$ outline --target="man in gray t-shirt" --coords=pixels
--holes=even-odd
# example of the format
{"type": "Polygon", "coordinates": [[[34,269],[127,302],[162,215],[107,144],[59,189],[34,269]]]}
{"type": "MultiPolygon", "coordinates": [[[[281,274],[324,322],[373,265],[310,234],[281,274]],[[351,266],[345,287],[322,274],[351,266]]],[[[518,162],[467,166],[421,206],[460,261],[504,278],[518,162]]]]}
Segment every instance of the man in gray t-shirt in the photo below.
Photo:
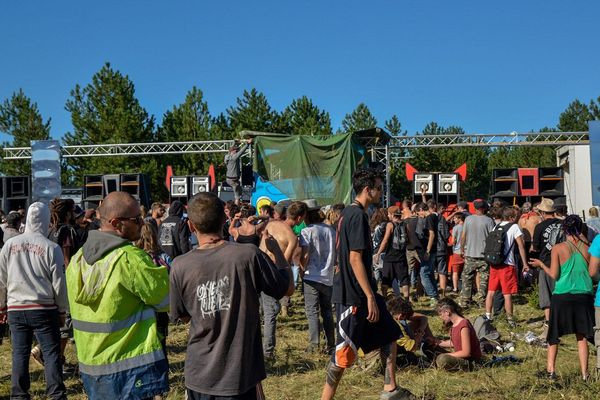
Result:
{"type": "Polygon", "coordinates": [[[241,168],[239,160],[246,150],[248,146],[252,141],[250,138],[240,149],[237,143],[230,148],[228,154],[225,155],[224,160],[226,167],[226,183],[231,186],[234,192],[235,203],[239,205],[242,193],[242,189],[240,180],[241,168]]]}
{"type": "Polygon", "coordinates": [[[487,291],[489,276],[489,265],[483,260],[483,252],[485,248],[485,242],[489,233],[494,227],[494,221],[490,217],[486,215],[488,208],[488,203],[479,199],[474,201],[474,205],[476,213],[467,217],[464,222],[461,237],[462,253],[464,254],[465,262],[464,269],[462,275],[462,287],[460,303],[463,307],[468,306],[472,298],[472,289],[477,273],[480,275],[480,282],[477,292],[477,298],[475,299],[479,304],[484,302],[487,291]]]}

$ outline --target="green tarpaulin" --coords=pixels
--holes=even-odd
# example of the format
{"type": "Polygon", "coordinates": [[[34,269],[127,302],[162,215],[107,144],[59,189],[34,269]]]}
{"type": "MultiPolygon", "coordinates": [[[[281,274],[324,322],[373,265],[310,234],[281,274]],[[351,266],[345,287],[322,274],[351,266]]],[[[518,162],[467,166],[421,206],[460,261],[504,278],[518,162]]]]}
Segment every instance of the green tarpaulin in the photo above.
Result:
{"type": "Polygon", "coordinates": [[[351,200],[352,192],[351,177],[355,169],[361,167],[366,163],[365,150],[351,134],[340,134],[327,137],[317,137],[300,135],[286,136],[258,136],[255,140],[254,169],[263,179],[268,181],[291,199],[297,200],[310,199],[316,199],[320,205],[339,203],[349,204],[351,200]]]}

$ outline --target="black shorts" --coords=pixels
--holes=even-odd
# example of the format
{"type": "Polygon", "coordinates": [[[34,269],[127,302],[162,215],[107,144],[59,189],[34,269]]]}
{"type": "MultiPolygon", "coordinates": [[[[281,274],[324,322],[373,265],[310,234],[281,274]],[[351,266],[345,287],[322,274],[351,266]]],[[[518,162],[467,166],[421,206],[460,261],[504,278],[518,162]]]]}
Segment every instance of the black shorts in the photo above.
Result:
{"type": "Polygon", "coordinates": [[[391,287],[394,279],[398,280],[399,286],[410,286],[410,279],[408,271],[408,266],[406,262],[402,261],[386,261],[384,258],[382,273],[382,285],[386,286],[391,287]]]}
{"type": "Polygon", "coordinates": [[[436,264],[438,274],[443,275],[448,275],[448,264],[447,259],[446,252],[438,252],[436,256],[436,264]]]}
{"type": "Polygon", "coordinates": [[[359,347],[365,354],[383,346],[393,343],[402,335],[400,328],[391,315],[387,310],[385,302],[382,296],[376,293],[375,296],[379,312],[379,320],[375,323],[371,323],[367,320],[368,310],[366,302],[359,306],[347,306],[340,304],[336,304],[336,346],[335,351],[332,357],[332,362],[336,365],[342,368],[347,368],[353,365],[356,360],[359,347]]]}

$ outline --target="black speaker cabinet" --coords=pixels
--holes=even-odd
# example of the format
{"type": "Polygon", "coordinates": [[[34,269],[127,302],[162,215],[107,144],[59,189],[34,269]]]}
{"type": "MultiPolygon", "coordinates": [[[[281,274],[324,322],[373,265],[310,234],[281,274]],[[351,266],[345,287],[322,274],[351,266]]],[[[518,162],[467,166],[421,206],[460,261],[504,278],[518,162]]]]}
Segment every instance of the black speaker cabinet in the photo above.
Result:
{"type": "Polygon", "coordinates": [[[518,196],[518,189],[519,185],[518,178],[518,169],[514,168],[507,168],[503,169],[494,169],[493,172],[493,188],[492,186],[493,196],[491,197],[513,197],[518,196]]]}
{"type": "Polygon", "coordinates": [[[539,188],[540,196],[547,197],[555,197],[564,195],[564,172],[562,167],[544,167],[539,169],[539,188]]]}
{"type": "Polygon", "coordinates": [[[31,182],[29,176],[11,176],[2,178],[3,194],[3,208],[7,213],[14,210],[15,211],[21,208],[26,209],[28,208],[31,202],[31,182]]]}
{"type": "Polygon", "coordinates": [[[131,194],[140,204],[146,207],[150,207],[151,203],[151,199],[149,185],[147,176],[144,174],[134,173],[129,174],[120,174],[119,180],[120,190],[127,193],[131,194]]]}
{"type": "Polygon", "coordinates": [[[253,186],[254,181],[253,176],[253,172],[252,165],[243,165],[242,168],[241,184],[244,186],[253,186]]]}

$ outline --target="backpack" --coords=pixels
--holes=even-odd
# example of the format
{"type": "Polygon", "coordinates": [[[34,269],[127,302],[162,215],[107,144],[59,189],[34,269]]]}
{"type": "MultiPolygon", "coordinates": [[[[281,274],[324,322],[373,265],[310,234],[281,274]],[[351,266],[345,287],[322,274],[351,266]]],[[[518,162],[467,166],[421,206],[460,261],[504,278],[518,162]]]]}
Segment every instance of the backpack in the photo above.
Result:
{"type": "Polygon", "coordinates": [[[416,237],[417,235],[418,240],[422,242],[428,238],[428,232],[425,228],[425,218],[418,217],[416,226],[415,231],[416,237]]]}
{"type": "Polygon", "coordinates": [[[439,238],[445,243],[447,243],[451,235],[450,236],[450,231],[449,226],[446,220],[443,216],[439,216],[438,224],[438,228],[437,226],[439,238]]]}
{"type": "Polygon", "coordinates": [[[391,245],[394,250],[402,250],[406,248],[407,238],[407,233],[405,224],[402,222],[395,224],[394,222],[394,227],[392,235],[392,243],[391,245]]]}
{"type": "Polygon", "coordinates": [[[499,332],[495,328],[490,320],[484,316],[480,315],[474,320],[473,327],[477,336],[480,341],[485,339],[486,340],[498,340],[500,336],[499,332]]]}
{"type": "Polygon", "coordinates": [[[373,244],[373,248],[375,252],[379,249],[382,240],[384,236],[385,228],[387,224],[387,222],[383,222],[381,223],[375,227],[373,234],[372,240],[373,244]]]}
{"type": "Polygon", "coordinates": [[[557,226],[553,226],[549,233],[548,238],[547,247],[548,245],[551,249],[556,244],[564,242],[566,239],[564,232],[561,226],[557,224],[555,225],[557,226]]]}
{"type": "Polygon", "coordinates": [[[77,233],[74,228],[70,225],[60,225],[57,230],[51,228],[47,237],[51,241],[60,245],[59,240],[63,231],[67,229],[72,241],[73,250],[72,254],[74,255],[77,250],[81,247],[78,242],[78,237],[77,233]]]}
{"type": "Polygon", "coordinates": [[[508,250],[505,254],[504,249],[507,237],[506,233],[514,223],[509,223],[501,226],[499,223],[488,235],[485,241],[485,246],[483,254],[484,259],[489,265],[494,266],[503,264],[506,258],[511,251],[514,245],[514,241],[508,250]]]}

